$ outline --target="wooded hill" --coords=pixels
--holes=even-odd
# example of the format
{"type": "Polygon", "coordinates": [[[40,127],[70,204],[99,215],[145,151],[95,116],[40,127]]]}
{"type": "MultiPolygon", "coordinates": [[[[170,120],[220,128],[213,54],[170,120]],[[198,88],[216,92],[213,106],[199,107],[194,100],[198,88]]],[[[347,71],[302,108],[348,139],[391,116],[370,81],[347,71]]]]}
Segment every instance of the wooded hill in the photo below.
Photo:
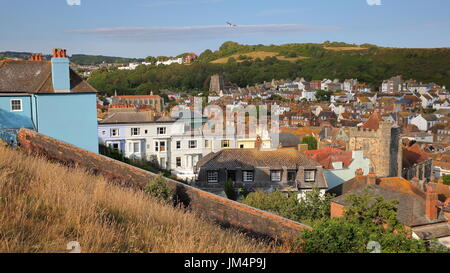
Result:
{"type": "Polygon", "coordinates": [[[358,45],[335,42],[326,42],[321,44],[243,45],[233,42],[226,42],[217,51],[205,50],[192,65],[148,66],[140,66],[135,71],[101,70],[93,74],[89,82],[100,91],[112,94],[116,90],[120,93],[137,93],[142,94],[162,89],[185,90],[208,90],[210,74],[222,73],[226,80],[237,84],[242,87],[276,79],[294,79],[298,77],[303,77],[307,80],[328,78],[333,79],[337,78],[341,80],[355,78],[367,83],[377,90],[383,80],[401,74],[406,79],[412,78],[420,82],[433,82],[441,85],[450,86],[450,48],[420,49],[379,47],[375,45],[367,44],[358,45]]]}

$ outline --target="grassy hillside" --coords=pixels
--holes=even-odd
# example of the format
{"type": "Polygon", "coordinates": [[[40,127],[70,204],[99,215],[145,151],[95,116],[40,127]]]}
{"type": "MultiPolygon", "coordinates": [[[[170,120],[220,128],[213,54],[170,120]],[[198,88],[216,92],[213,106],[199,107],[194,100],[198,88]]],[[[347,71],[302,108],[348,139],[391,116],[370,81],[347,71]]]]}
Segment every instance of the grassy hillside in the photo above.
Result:
{"type": "Polygon", "coordinates": [[[257,58],[264,59],[267,57],[274,57],[278,60],[282,60],[294,62],[303,59],[308,58],[306,57],[301,57],[303,56],[289,58],[284,56],[280,56],[279,53],[275,52],[256,51],[252,52],[239,54],[240,53],[236,54],[226,57],[221,58],[211,61],[211,63],[220,64],[222,64],[227,63],[230,58],[234,58],[237,62],[241,62],[251,60],[256,60],[257,58]]]}
{"type": "Polygon", "coordinates": [[[450,48],[424,49],[388,48],[367,44],[358,45],[333,42],[326,42],[322,44],[251,45],[243,45],[233,42],[226,42],[217,51],[206,50],[200,55],[198,60],[189,66],[181,65],[140,67],[134,71],[103,70],[93,74],[89,82],[101,92],[106,92],[111,94],[116,90],[120,93],[146,93],[163,89],[186,90],[203,90],[209,88],[209,76],[216,73],[220,73],[224,75],[226,81],[230,81],[242,87],[276,79],[293,79],[297,77],[303,77],[307,80],[328,78],[333,79],[337,78],[342,79],[356,78],[367,83],[377,90],[383,80],[401,74],[406,79],[412,78],[420,82],[433,82],[440,85],[450,86],[450,48]]]}
{"type": "Polygon", "coordinates": [[[43,159],[27,156],[20,152],[0,147],[0,252],[67,252],[66,246],[69,241],[76,241],[80,243],[82,252],[255,252],[272,252],[281,250],[263,242],[252,240],[232,230],[223,230],[216,226],[202,220],[195,215],[163,204],[143,193],[117,187],[109,184],[102,178],[89,175],[80,170],[72,170],[57,164],[49,163],[43,159]]]}

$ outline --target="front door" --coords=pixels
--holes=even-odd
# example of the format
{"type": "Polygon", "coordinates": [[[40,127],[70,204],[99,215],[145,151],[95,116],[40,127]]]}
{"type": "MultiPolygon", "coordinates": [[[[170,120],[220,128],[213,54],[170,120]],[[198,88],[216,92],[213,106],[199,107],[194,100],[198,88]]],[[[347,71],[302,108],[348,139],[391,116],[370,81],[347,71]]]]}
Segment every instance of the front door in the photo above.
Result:
{"type": "Polygon", "coordinates": [[[236,171],[227,171],[227,180],[231,179],[232,182],[236,182],[236,171]]]}

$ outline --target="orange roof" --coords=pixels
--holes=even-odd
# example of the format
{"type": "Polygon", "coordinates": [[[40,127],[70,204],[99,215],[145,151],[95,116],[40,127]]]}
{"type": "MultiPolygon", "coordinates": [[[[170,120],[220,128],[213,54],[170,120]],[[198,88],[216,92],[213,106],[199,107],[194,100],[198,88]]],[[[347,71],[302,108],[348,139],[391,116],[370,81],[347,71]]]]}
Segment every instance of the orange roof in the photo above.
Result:
{"type": "Polygon", "coordinates": [[[414,165],[415,164],[420,163],[424,161],[429,159],[429,156],[424,152],[420,146],[417,143],[413,145],[403,149],[403,163],[404,167],[410,167],[414,165]]]}
{"type": "Polygon", "coordinates": [[[308,156],[320,163],[324,168],[329,169],[334,169],[332,162],[343,162],[343,168],[347,168],[353,160],[352,151],[345,151],[334,148],[328,147],[317,150],[310,150],[303,152],[308,156]]]}
{"type": "Polygon", "coordinates": [[[158,95],[126,95],[122,96],[117,96],[118,98],[125,99],[143,99],[147,98],[152,99],[158,99],[162,98],[158,95]]]}
{"type": "Polygon", "coordinates": [[[380,114],[381,113],[375,112],[371,114],[368,119],[361,127],[367,129],[378,130],[380,122],[384,120],[383,119],[380,114]]]}
{"type": "Polygon", "coordinates": [[[386,188],[399,192],[401,192],[409,194],[416,194],[412,187],[412,184],[407,180],[401,177],[387,177],[383,178],[379,178],[378,181],[378,186],[385,188],[386,188]]]}
{"type": "Polygon", "coordinates": [[[280,131],[283,133],[291,133],[298,136],[309,135],[317,134],[320,133],[321,130],[322,129],[313,127],[307,126],[303,127],[295,128],[280,128],[280,131]]]}

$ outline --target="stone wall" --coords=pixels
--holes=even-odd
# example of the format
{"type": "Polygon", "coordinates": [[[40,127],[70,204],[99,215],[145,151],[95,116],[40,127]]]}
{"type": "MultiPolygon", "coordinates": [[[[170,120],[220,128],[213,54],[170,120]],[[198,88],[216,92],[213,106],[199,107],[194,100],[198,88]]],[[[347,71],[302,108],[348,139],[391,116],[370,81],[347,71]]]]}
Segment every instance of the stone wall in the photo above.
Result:
{"type": "MultiPolygon", "coordinates": [[[[199,215],[227,227],[237,228],[255,235],[286,240],[291,240],[295,238],[300,230],[312,228],[308,226],[267,212],[247,206],[172,180],[167,179],[168,183],[174,190],[178,202],[199,215]]],[[[18,141],[23,151],[32,155],[43,156],[49,160],[61,163],[71,167],[78,167],[83,168],[95,175],[102,175],[111,182],[121,186],[142,189],[151,179],[155,174],[146,171],[109,158],[82,149],[26,129],[21,129],[18,134],[18,141]]]]}

